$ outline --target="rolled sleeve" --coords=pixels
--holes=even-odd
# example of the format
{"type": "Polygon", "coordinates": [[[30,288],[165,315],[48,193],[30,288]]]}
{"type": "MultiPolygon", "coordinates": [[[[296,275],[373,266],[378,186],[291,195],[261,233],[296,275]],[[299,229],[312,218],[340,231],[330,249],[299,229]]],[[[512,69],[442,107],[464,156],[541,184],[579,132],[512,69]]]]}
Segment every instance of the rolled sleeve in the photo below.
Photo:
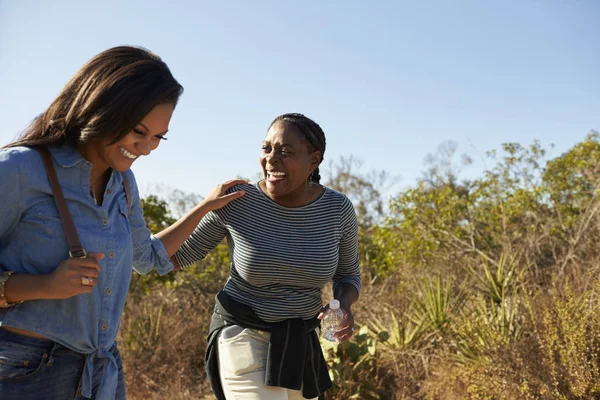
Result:
{"type": "Polygon", "coordinates": [[[174,266],[162,242],[157,236],[151,235],[151,246],[154,253],[156,257],[156,261],[155,268],[159,274],[159,275],[163,276],[173,270],[174,266]]]}

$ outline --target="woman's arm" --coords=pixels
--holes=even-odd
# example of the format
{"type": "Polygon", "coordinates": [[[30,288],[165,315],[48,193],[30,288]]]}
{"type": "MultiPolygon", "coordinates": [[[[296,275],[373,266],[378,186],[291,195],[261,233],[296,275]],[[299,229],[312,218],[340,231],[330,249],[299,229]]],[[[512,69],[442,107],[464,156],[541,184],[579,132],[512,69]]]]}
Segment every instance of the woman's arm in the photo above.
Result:
{"type": "Polygon", "coordinates": [[[361,283],[358,249],[358,225],[356,215],[353,206],[347,198],[342,208],[341,220],[342,234],[340,240],[338,266],[333,278],[333,283],[334,297],[340,301],[340,307],[344,312],[345,316],[340,328],[335,335],[338,341],[344,341],[350,339],[353,333],[354,318],[351,309],[352,305],[358,300],[361,283]]]}
{"type": "Polygon", "coordinates": [[[230,180],[214,188],[208,196],[186,215],[169,227],[165,229],[156,235],[162,242],[169,256],[172,257],[193,232],[207,212],[218,209],[226,205],[231,201],[244,195],[245,191],[237,191],[227,194],[227,191],[237,184],[248,183],[244,180],[230,180]]]}
{"type": "Polygon", "coordinates": [[[96,284],[100,269],[98,261],[104,258],[104,254],[100,253],[88,253],[88,257],[84,259],[80,258],[70,258],[62,262],[52,273],[46,274],[12,274],[4,284],[4,295],[8,304],[31,300],[48,299],[65,299],[79,294],[92,292],[96,284]]]}
{"type": "Polygon", "coordinates": [[[200,222],[193,232],[175,254],[171,258],[175,266],[181,268],[185,267],[205,258],[211,250],[213,250],[223,239],[227,234],[227,229],[224,222],[217,211],[211,211],[200,222]]]}
{"type": "Polygon", "coordinates": [[[232,180],[218,186],[197,206],[189,213],[170,227],[164,230],[155,236],[151,234],[145,223],[141,206],[139,192],[133,174],[129,172],[128,177],[131,195],[131,209],[129,215],[129,223],[131,228],[134,247],[133,267],[139,274],[147,274],[155,268],[160,275],[164,275],[173,269],[172,256],[189,236],[208,211],[222,207],[234,199],[243,196],[243,191],[226,194],[227,190],[237,184],[247,182],[240,180],[232,180]]]}
{"type": "Polygon", "coordinates": [[[351,307],[358,299],[359,295],[358,291],[354,285],[347,283],[343,283],[345,284],[340,285],[337,290],[334,294],[334,298],[340,301],[340,306],[345,309],[349,311],[351,307]]]}

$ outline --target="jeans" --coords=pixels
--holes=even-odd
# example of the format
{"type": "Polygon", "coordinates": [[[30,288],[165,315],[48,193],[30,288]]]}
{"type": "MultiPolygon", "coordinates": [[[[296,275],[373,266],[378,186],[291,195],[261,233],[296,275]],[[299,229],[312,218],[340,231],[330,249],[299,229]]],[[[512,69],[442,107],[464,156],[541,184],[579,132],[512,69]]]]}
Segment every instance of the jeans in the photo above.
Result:
{"type": "Polygon", "coordinates": [[[265,379],[266,361],[270,337],[270,333],[247,328],[245,329],[236,325],[230,325],[223,329],[218,339],[219,372],[224,393],[227,400],[259,400],[263,399],[276,400],[304,400],[301,391],[277,387],[265,386],[265,379]]]}
{"type": "MultiPolygon", "coordinates": [[[[0,400],[85,400],[81,395],[81,378],[86,356],[71,350],[50,340],[30,337],[0,329],[0,400]]],[[[110,350],[117,361],[119,372],[116,399],[121,400],[126,400],[126,392],[121,357],[115,344],[110,350]]],[[[96,398],[95,393],[103,373],[103,367],[94,368],[93,385],[93,398],[96,398]]],[[[97,399],[101,400],[113,400],[111,399],[97,399]]]]}

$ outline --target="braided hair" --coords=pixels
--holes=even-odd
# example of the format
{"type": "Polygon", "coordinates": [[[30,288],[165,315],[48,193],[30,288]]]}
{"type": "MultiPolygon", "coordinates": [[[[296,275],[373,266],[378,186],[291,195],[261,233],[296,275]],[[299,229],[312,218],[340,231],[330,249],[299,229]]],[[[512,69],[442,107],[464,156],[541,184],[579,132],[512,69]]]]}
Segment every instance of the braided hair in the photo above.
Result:
{"type": "MultiPolygon", "coordinates": [[[[310,145],[316,150],[320,151],[321,157],[319,164],[323,161],[324,154],[326,147],[326,141],[324,132],[320,126],[311,119],[300,113],[286,113],[275,118],[269,127],[280,121],[284,121],[293,125],[305,138],[310,145]]],[[[311,175],[310,174],[309,181],[319,184],[321,178],[318,165],[311,175]]]]}

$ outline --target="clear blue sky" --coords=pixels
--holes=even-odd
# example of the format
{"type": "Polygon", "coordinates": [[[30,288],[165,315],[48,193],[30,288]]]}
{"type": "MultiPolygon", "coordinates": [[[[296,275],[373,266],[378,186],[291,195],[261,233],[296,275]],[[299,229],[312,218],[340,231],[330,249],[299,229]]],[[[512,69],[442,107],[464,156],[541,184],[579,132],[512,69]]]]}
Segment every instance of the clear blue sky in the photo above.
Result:
{"type": "Polygon", "coordinates": [[[71,76],[88,58],[109,47],[122,44],[142,45],[161,55],[186,89],[171,124],[169,139],[151,156],[133,165],[142,191],[160,182],[185,191],[205,194],[214,185],[235,175],[254,176],[259,171],[258,158],[262,139],[271,120],[282,112],[302,112],[316,120],[325,130],[328,142],[326,161],[352,155],[364,160],[364,170],[385,170],[402,177],[401,186],[411,185],[423,169],[423,158],[445,140],[456,140],[460,151],[470,153],[476,161],[464,174],[477,175],[483,167],[474,149],[482,153],[506,142],[530,143],[537,138],[544,144],[556,143],[555,156],[584,138],[589,129],[600,129],[600,2],[596,0],[414,1],[134,1],[0,0],[0,145],[8,142],[45,108],[71,76]]]}

